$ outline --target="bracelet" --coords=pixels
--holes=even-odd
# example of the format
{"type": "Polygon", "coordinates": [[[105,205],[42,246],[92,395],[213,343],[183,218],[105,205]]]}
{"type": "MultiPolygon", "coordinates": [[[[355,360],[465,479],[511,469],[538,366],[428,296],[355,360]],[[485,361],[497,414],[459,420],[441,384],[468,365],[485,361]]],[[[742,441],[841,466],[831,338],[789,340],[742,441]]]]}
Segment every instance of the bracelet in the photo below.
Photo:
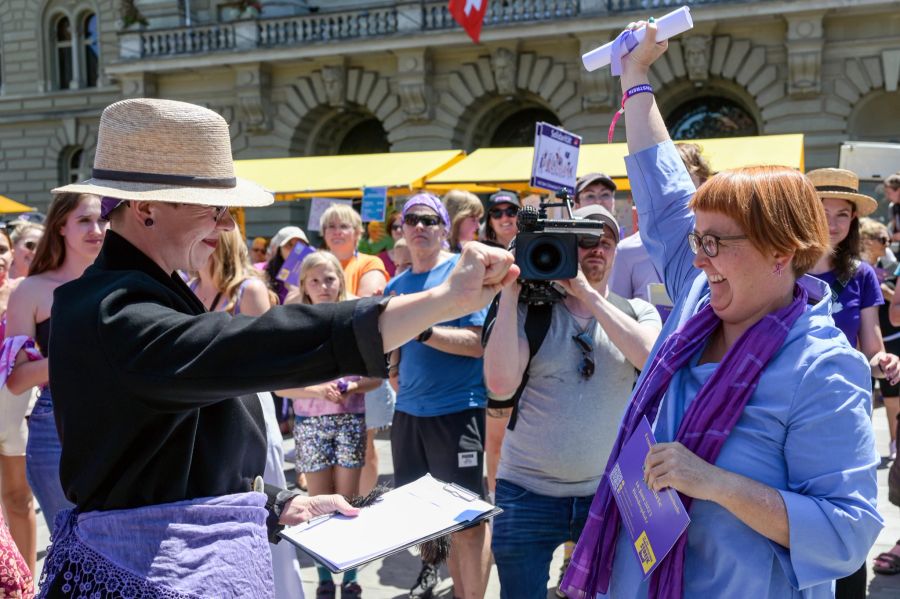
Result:
{"type": "Polygon", "coordinates": [[[421,333],[420,333],[416,340],[421,343],[427,342],[431,337],[433,333],[433,327],[430,327],[421,333]]]}
{"type": "Polygon", "coordinates": [[[622,98],[621,107],[614,115],[608,131],[608,143],[612,143],[615,128],[620,117],[624,114],[625,106],[625,102],[631,97],[640,93],[654,93],[652,86],[648,84],[640,84],[625,91],[622,98]]]}

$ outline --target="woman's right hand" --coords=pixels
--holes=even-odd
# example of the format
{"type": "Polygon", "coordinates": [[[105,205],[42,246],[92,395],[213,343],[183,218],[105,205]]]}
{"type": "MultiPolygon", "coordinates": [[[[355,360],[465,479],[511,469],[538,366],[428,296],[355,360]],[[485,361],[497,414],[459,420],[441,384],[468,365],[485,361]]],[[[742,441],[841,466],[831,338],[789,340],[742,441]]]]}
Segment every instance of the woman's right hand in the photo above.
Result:
{"type": "Polygon", "coordinates": [[[328,383],[323,383],[315,387],[320,398],[335,403],[339,403],[342,401],[343,397],[336,382],[330,382],[328,383]]]}
{"type": "Polygon", "coordinates": [[[623,88],[646,82],[651,65],[659,59],[666,51],[668,47],[668,40],[656,43],[657,24],[653,22],[641,21],[629,24],[628,29],[635,31],[646,25],[646,32],[643,41],[622,59],[622,78],[623,88]]]}

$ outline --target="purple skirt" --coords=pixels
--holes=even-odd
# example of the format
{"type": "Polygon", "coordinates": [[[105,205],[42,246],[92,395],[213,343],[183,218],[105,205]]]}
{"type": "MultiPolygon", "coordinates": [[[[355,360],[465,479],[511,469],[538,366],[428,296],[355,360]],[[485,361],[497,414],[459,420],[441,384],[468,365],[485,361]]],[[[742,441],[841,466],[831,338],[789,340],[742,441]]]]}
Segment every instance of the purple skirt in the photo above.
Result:
{"type": "Polygon", "coordinates": [[[205,597],[268,599],[273,598],[272,566],[265,525],[265,495],[260,493],[243,493],[131,509],[77,513],[70,509],[59,515],[41,578],[39,597],[44,597],[62,576],[62,593],[77,598],[124,596],[136,598],[193,599],[205,597]]]}

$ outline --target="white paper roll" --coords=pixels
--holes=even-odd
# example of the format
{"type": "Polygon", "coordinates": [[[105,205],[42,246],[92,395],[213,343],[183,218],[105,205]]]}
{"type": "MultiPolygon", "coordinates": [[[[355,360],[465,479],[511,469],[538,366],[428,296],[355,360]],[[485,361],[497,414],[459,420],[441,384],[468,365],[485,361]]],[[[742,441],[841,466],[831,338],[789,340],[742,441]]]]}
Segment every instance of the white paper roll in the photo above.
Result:
{"type": "MultiPolygon", "coordinates": [[[[689,7],[683,6],[657,20],[657,41],[663,41],[693,28],[689,7]]],[[[585,67],[588,71],[594,71],[611,63],[611,53],[613,42],[610,42],[583,55],[582,60],[585,67]]],[[[634,31],[635,39],[639,42],[643,40],[645,33],[645,27],[634,31]]],[[[623,44],[621,48],[623,57],[628,53],[628,49],[623,44]]]]}

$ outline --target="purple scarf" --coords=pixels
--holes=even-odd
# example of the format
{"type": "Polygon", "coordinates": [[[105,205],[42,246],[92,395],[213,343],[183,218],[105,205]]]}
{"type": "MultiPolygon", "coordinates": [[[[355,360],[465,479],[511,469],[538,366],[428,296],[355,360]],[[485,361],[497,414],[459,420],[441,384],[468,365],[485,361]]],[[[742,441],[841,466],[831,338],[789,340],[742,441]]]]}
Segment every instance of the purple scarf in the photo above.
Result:
{"type": "MultiPolygon", "coordinates": [[[[594,597],[598,592],[606,594],[609,589],[620,522],[620,515],[608,484],[609,473],[623,446],[644,415],[652,423],[674,374],[702,349],[721,321],[708,304],[663,342],[631,400],[606,467],[604,478],[594,497],[588,518],[560,588],[571,598],[594,597]]],[[[794,299],[789,305],[767,315],[745,332],[728,352],[687,409],[675,439],[699,457],[714,464],[726,439],[742,414],[746,404],[756,388],[760,376],[769,361],[781,347],[790,329],[805,308],[808,295],[801,285],[794,288],[794,299]]],[[[649,592],[651,598],[681,599],[687,535],[683,533],[673,549],[652,575],[649,592]]],[[[686,510],[690,510],[692,499],[680,494],[686,510]]]]}

